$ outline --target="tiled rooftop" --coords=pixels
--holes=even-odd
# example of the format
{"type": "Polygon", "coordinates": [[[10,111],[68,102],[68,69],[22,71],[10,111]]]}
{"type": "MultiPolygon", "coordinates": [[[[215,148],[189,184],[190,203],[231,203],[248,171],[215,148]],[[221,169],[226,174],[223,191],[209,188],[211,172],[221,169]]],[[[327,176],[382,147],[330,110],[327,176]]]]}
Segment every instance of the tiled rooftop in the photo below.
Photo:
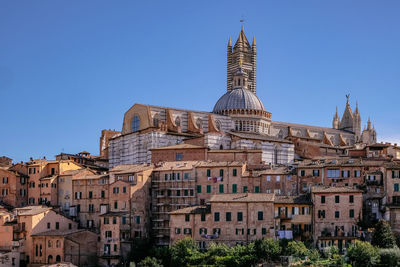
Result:
{"type": "Polygon", "coordinates": [[[312,193],[362,193],[363,191],[349,187],[341,187],[323,186],[313,186],[311,190],[312,193]]]}
{"type": "Polygon", "coordinates": [[[269,202],[273,202],[274,200],[274,195],[273,193],[269,194],[263,193],[242,193],[240,194],[221,194],[213,195],[210,200],[211,203],[220,202],[269,202]]]}

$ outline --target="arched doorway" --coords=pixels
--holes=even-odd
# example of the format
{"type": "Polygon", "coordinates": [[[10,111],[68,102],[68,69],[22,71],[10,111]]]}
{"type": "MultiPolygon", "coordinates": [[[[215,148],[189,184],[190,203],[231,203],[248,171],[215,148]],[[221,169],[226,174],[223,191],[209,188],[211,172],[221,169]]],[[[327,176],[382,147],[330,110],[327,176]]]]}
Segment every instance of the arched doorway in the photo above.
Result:
{"type": "Polygon", "coordinates": [[[62,256],[58,255],[56,257],[56,262],[61,262],[61,257],[62,256]]]}
{"type": "Polygon", "coordinates": [[[53,263],[53,257],[54,256],[50,255],[48,257],[48,263],[53,263]]]}

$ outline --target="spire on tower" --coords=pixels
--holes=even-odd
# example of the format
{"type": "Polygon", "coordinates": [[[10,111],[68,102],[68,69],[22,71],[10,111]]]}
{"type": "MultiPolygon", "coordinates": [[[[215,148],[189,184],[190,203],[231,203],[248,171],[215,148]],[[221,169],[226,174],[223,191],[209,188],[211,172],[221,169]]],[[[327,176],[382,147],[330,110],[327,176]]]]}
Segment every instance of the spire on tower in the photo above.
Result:
{"type": "Polygon", "coordinates": [[[232,46],[231,37],[229,35],[228,47],[231,47],[232,46]]]}
{"type": "Polygon", "coordinates": [[[253,36],[252,46],[256,46],[255,36],[253,36]]]}

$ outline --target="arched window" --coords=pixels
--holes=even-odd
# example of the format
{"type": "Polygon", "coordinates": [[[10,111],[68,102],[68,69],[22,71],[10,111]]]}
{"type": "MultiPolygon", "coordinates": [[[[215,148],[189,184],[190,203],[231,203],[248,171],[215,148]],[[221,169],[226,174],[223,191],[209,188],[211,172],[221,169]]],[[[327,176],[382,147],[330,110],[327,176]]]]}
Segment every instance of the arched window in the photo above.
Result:
{"type": "Polygon", "coordinates": [[[176,126],[180,126],[181,124],[181,120],[179,116],[177,116],[175,120],[175,124],[176,126]]]}
{"type": "Polygon", "coordinates": [[[275,147],[274,150],[274,164],[278,164],[278,158],[279,152],[278,147],[275,147]]]}
{"type": "Polygon", "coordinates": [[[215,121],[215,124],[218,131],[222,130],[221,129],[221,124],[219,120],[215,121]]]}
{"type": "Polygon", "coordinates": [[[160,118],[159,119],[159,114],[155,114],[153,117],[153,125],[154,127],[158,127],[159,122],[160,118]]]}
{"type": "Polygon", "coordinates": [[[50,239],[48,242],[48,247],[51,248],[52,247],[52,243],[50,239]]]}
{"type": "Polygon", "coordinates": [[[202,121],[199,117],[196,121],[196,126],[200,129],[202,129],[202,121]]]}
{"type": "Polygon", "coordinates": [[[138,115],[135,115],[132,120],[132,131],[135,132],[139,130],[140,124],[140,119],[138,115]]]}
{"type": "Polygon", "coordinates": [[[38,246],[36,243],[35,252],[35,256],[38,256],[38,246]]]}
{"type": "Polygon", "coordinates": [[[223,150],[223,145],[221,143],[220,148],[220,150],[223,150]]]}
{"type": "Polygon", "coordinates": [[[56,243],[56,248],[59,248],[60,246],[60,240],[57,240],[56,243]]]}
{"type": "Polygon", "coordinates": [[[61,262],[61,257],[62,256],[58,255],[56,257],[56,262],[61,262]]]}

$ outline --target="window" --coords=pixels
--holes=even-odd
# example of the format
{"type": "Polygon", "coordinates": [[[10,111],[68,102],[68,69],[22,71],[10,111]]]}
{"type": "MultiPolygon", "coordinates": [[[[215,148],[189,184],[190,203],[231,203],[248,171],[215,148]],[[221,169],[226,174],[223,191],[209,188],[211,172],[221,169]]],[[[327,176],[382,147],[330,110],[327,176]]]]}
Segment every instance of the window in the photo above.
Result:
{"type": "Polygon", "coordinates": [[[348,178],[350,175],[350,171],[346,170],[343,170],[342,173],[342,177],[344,178],[348,178]]]}
{"type": "Polygon", "coordinates": [[[127,191],[125,185],[123,188],[123,193],[126,193],[127,191]]]}
{"type": "Polygon", "coordinates": [[[114,194],[118,194],[119,192],[119,187],[113,187],[113,192],[114,194]]]}
{"type": "Polygon", "coordinates": [[[194,196],[194,190],[192,189],[190,189],[190,196],[194,196]]]}
{"type": "Polygon", "coordinates": [[[117,244],[114,244],[114,252],[118,251],[117,250],[117,244]]]}
{"type": "Polygon", "coordinates": [[[260,187],[259,186],[255,186],[255,193],[260,193],[260,187]]]}
{"type": "Polygon", "coordinates": [[[340,216],[340,212],[339,211],[335,211],[335,218],[339,218],[340,216]]]}
{"type": "Polygon", "coordinates": [[[176,161],[182,161],[183,159],[183,154],[181,153],[176,153],[176,161]]]}
{"type": "Polygon", "coordinates": [[[325,210],[318,210],[318,218],[325,218],[325,210]]]}
{"type": "Polygon", "coordinates": [[[51,227],[51,223],[49,221],[47,224],[47,229],[50,229],[51,227]]]}
{"type": "Polygon", "coordinates": [[[206,190],[207,188],[207,193],[211,193],[211,185],[207,185],[206,190]]]}
{"type": "Polygon", "coordinates": [[[56,222],[56,229],[59,229],[59,222],[56,222]]]}
{"type": "Polygon", "coordinates": [[[114,204],[114,208],[117,209],[118,209],[118,201],[115,201],[114,204]]]}
{"type": "Polygon", "coordinates": [[[233,169],[233,175],[234,177],[237,176],[237,169],[233,169]]]}
{"type": "Polygon", "coordinates": [[[354,218],[354,209],[350,209],[349,212],[349,216],[350,218],[354,218]]]}
{"type": "Polygon", "coordinates": [[[134,180],[134,176],[133,175],[129,175],[128,177],[128,181],[131,182],[135,181],[134,180]]]}
{"type": "Polygon", "coordinates": [[[214,221],[217,222],[220,220],[220,213],[219,212],[215,212],[214,215],[214,221]]]}
{"type": "Polygon", "coordinates": [[[190,178],[190,173],[184,173],[184,178],[185,180],[189,180],[190,178]]]}
{"type": "Polygon", "coordinates": [[[338,178],[340,175],[340,170],[338,169],[328,169],[327,172],[327,177],[330,178],[338,178]]]}
{"type": "Polygon", "coordinates": [[[349,197],[349,203],[354,203],[354,197],[355,196],[351,195],[349,197]]]}
{"type": "Polygon", "coordinates": [[[262,211],[258,211],[258,220],[263,220],[263,212],[262,211]]]}
{"type": "Polygon", "coordinates": [[[125,225],[126,223],[126,217],[122,217],[122,224],[125,225]]]}
{"type": "Polygon", "coordinates": [[[104,217],[104,224],[109,224],[109,218],[108,217],[104,217]]]}
{"type": "Polygon", "coordinates": [[[90,204],[88,205],[89,211],[90,212],[94,212],[94,204],[90,204]]]}
{"type": "Polygon", "coordinates": [[[243,221],[243,213],[242,212],[238,212],[237,215],[237,221],[243,221]]]}
{"type": "Polygon", "coordinates": [[[280,176],[276,176],[276,182],[280,182],[280,176]]]}
{"type": "Polygon", "coordinates": [[[221,184],[219,186],[219,193],[224,193],[224,186],[225,185],[221,184]]]}
{"type": "Polygon", "coordinates": [[[188,196],[189,193],[188,189],[185,189],[184,192],[184,196],[188,196]]]}
{"type": "Polygon", "coordinates": [[[221,233],[221,229],[219,228],[214,228],[213,230],[213,234],[216,235],[216,234],[220,235],[221,233]]]}
{"type": "Polygon", "coordinates": [[[359,170],[355,170],[354,173],[354,177],[360,177],[361,175],[361,171],[359,170]]]}
{"type": "Polygon", "coordinates": [[[176,195],[176,196],[180,196],[181,195],[181,191],[179,190],[177,190],[176,195]]]}
{"type": "Polygon", "coordinates": [[[105,237],[107,238],[111,238],[112,236],[112,231],[105,231],[105,237]]]}
{"type": "Polygon", "coordinates": [[[196,187],[197,189],[197,193],[201,193],[201,185],[197,185],[196,187]]]}
{"type": "Polygon", "coordinates": [[[188,222],[190,221],[190,214],[185,214],[185,221],[188,222]]]}
{"type": "Polygon", "coordinates": [[[140,120],[139,116],[135,115],[132,120],[132,132],[135,132],[139,130],[140,126],[140,120]]]}
{"type": "Polygon", "coordinates": [[[226,221],[231,221],[231,212],[226,212],[226,221]]]}
{"type": "Polygon", "coordinates": [[[319,175],[319,170],[313,170],[313,175],[314,177],[318,177],[319,175]]]}
{"type": "Polygon", "coordinates": [[[253,235],[256,235],[256,231],[257,233],[256,229],[253,229],[253,235]]]}
{"type": "Polygon", "coordinates": [[[394,184],[394,192],[399,192],[399,184],[395,183],[397,184],[394,184]]]}
{"type": "Polygon", "coordinates": [[[203,213],[201,215],[201,221],[206,221],[206,215],[207,214],[203,213]]]}
{"type": "Polygon", "coordinates": [[[206,173],[207,171],[207,177],[210,177],[211,175],[211,170],[209,169],[207,169],[206,173]]]}
{"type": "Polygon", "coordinates": [[[335,203],[340,203],[340,196],[336,195],[335,198],[335,203]]]}
{"type": "Polygon", "coordinates": [[[91,191],[89,191],[89,198],[91,199],[93,196],[93,192],[91,191]]]}
{"type": "Polygon", "coordinates": [[[321,203],[325,203],[326,199],[325,201],[325,196],[321,196],[321,203]]]}
{"type": "Polygon", "coordinates": [[[266,235],[267,233],[267,232],[266,228],[262,228],[262,235],[266,235]]]}
{"type": "Polygon", "coordinates": [[[205,236],[207,233],[207,228],[200,228],[199,230],[199,234],[202,235],[204,234],[205,236]]]}
{"type": "Polygon", "coordinates": [[[248,191],[248,187],[247,186],[243,186],[243,193],[246,193],[248,191]]]}
{"type": "Polygon", "coordinates": [[[224,175],[224,170],[222,169],[220,169],[219,173],[220,177],[223,177],[224,175]]]}
{"type": "Polygon", "coordinates": [[[232,193],[237,193],[237,184],[233,184],[232,187],[232,193]]]}
{"type": "Polygon", "coordinates": [[[270,182],[271,180],[271,176],[267,176],[266,178],[267,182],[270,182]]]}
{"type": "Polygon", "coordinates": [[[181,233],[181,229],[179,228],[175,228],[175,234],[180,234],[181,233]]]}
{"type": "Polygon", "coordinates": [[[103,189],[101,192],[101,198],[105,198],[105,191],[103,189]]]}
{"type": "Polygon", "coordinates": [[[136,216],[136,224],[140,224],[140,216],[136,216]]]}
{"type": "Polygon", "coordinates": [[[305,170],[301,170],[300,172],[300,176],[303,177],[305,176],[305,170]]]}

